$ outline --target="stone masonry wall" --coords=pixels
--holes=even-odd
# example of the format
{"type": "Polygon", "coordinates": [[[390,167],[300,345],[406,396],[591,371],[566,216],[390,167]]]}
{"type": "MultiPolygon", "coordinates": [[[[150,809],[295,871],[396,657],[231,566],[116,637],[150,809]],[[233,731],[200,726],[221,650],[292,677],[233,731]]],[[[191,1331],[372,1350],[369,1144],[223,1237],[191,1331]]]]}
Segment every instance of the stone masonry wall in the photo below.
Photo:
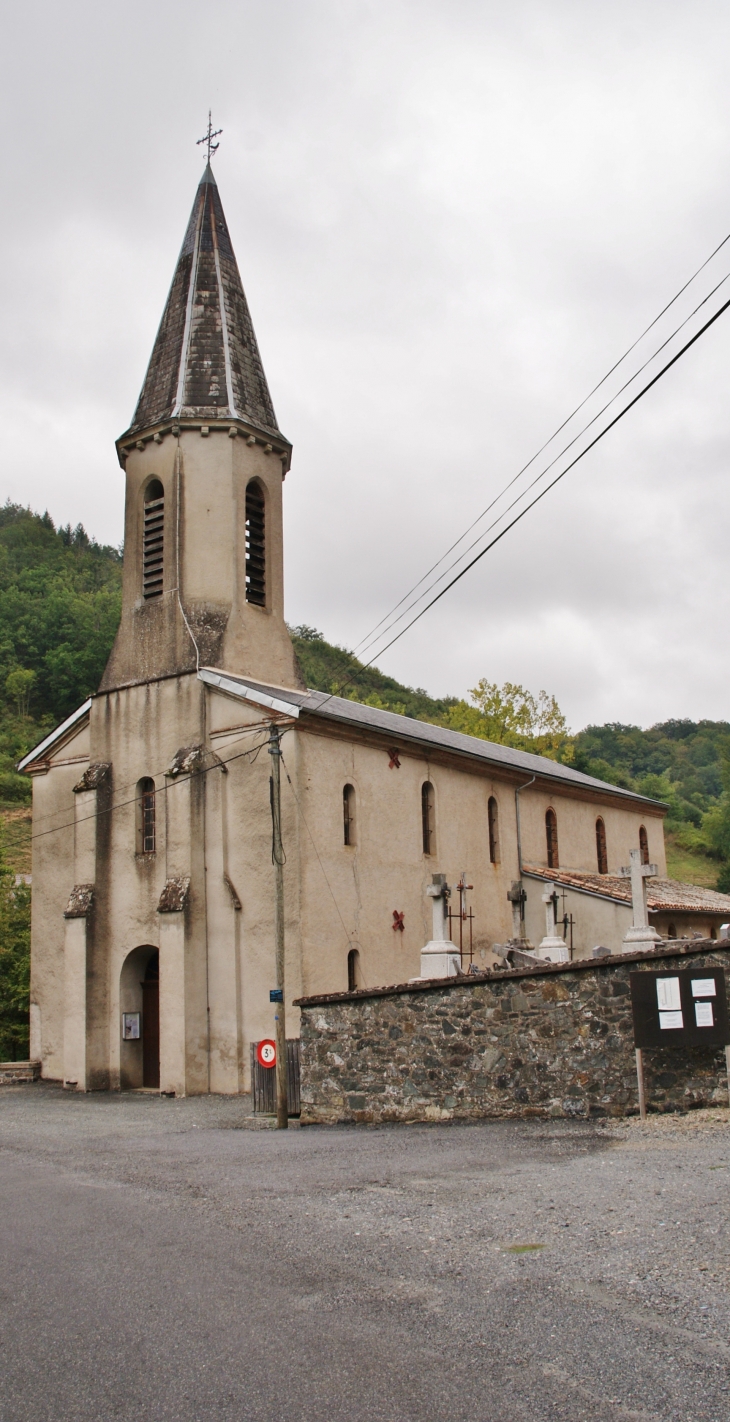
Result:
{"type": "MultiPolygon", "coordinates": [[[[582,1117],[619,1116],[639,1111],[629,983],[630,971],[729,968],[730,948],[707,940],[667,950],[507,972],[301,1000],[301,1123],[374,1122],[541,1116],[582,1117]]],[[[671,1049],[643,1052],[648,1110],[666,1111],[729,1103],[725,1049],[671,1049]]]]}

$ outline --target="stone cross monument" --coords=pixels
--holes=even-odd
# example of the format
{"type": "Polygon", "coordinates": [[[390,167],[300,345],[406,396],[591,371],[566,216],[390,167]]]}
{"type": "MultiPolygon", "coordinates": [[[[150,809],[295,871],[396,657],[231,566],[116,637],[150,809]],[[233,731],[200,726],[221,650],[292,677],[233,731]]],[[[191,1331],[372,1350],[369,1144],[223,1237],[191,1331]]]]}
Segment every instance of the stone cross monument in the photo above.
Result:
{"type": "Polygon", "coordinates": [[[451,892],[444,874],[433,874],[431,885],[426,889],[427,894],[432,900],[432,938],[421,951],[421,978],[437,978],[457,975],[461,970],[461,962],[458,950],[448,937],[447,930],[448,900],[451,892]]]}
{"type": "Polygon", "coordinates": [[[507,898],[511,905],[512,913],[512,943],[521,945],[526,942],[523,916],[525,897],[522,881],[518,879],[512,882],[510,889],[507,893],[507,898]]]}
{"type": "Polygon", "coordinates": [[[535,951],[536,956],[546,961],[553,962],[564,962],[569,961],[570,955],[564,939],[557,932],[555,905],[556,885],[552,883],[547,885],[541,897],[546,907],[546,934],[535,951]]]}
{"type": "Polygon", "coordinates": [[[631,879],[633,915],[633,924],[624,937],[623,942],[626,947],[650,948],[663,940],[654,928],[649,925],[647,899],[647,878],[658,876],[658,867],[654,864],[641,864],[641,852],[638,848],[630,850],[630,866],[621,868],[620,875],[631,879]]]}

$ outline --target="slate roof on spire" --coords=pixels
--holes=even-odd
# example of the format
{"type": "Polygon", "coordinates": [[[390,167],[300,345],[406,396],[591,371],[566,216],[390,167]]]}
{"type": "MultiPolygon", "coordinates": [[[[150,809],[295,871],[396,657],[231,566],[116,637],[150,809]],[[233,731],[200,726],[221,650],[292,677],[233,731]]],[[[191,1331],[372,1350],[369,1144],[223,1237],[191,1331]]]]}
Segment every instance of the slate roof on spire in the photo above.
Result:
{"type": "Polygon", "coordinates": [[[128,433],[141,431],[171,418],[214,420],[236,417],[268,434],[281,438],[233,248],[215,179],[209,163],[201,179],[136,411],[128,433]]]}

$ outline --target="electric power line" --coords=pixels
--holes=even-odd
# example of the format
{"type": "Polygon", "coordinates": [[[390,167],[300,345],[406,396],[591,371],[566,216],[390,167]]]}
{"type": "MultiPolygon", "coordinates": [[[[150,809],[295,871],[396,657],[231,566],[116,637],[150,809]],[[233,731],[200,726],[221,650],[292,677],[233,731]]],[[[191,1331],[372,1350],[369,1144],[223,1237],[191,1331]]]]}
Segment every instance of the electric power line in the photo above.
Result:
{"type": "Polygon", "coordinates": [[[595,446],[662,377],[730,306],[729,299],[719,309],[616,416],[595,437],[536,497],[429,602],[385,647],[381,648],[377,655],[381,656],[392,646],[484,556],[493,547],[595,446]]]}
{"type": "MultiPolygon", "coordinates": [[[[375,629],[356,645],[365,652],[383,637],[406,616],[461,561],[540,481],[616,401],[683,329],[730,277],[729,272],[712,289],[615,393],[606,403],[512,501],[443,572],[396,617],[389,621],[397,610],[418,588],[430,574],[425,574],[380,622],[377,627],[388,624],[379,638],[374,637],[375,629]]],[[[548,446],[544,445],[540,451],[511,479],[430,570],[432,572],[443,563],[451,551],[458,546],[526,471],[539,455],[548,446]]],[[[560,428],[564,428],[570,421],[571,415],[560,428]]],[[[382,654],[376,651],[375,656],[382,654]]],[[[547,443],[551,443],[554,436],[547,443]]]]}

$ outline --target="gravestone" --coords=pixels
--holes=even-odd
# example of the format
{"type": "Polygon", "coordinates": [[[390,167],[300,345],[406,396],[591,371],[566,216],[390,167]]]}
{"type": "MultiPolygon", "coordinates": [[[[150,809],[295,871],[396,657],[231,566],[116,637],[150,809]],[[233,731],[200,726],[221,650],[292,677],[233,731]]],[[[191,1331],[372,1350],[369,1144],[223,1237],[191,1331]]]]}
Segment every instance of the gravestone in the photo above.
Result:
{"type": "Polygon", "coordinates": [[[649,925],[647,899],[647,878],[658,876],[658,867],[654,864],[642,864],[641,859],[641,851],[633,848],[630,852],[630,866],[621,868],[620,875],[631,879],[633,915],[633,924],[624,936],[623,943],[627,948],[634,949],[641,947],[650,948],[663,942],[658,932],[649,925]]]}
{"type": "Polygon", "coordinates": [[[451,892],[444,874],[433,874],[431,884],[426,891],[432,902],[432,938],[421,951],[421,978],[439,978],[459,975],[461,969],[461,961],[459,951],[448,937],[447,929],[448,919],[448,900],[451,892]]]}
{"type": "Polygon", "coordinates": [[[542,961],[557,963],[569,961],[570,955],[564,939],[557,933],[555,904],[556,894],[556,887],[553,883],[547,885],[541,897],[546,907],[546,933],[535,951],[535,955],[542,961]]]}

